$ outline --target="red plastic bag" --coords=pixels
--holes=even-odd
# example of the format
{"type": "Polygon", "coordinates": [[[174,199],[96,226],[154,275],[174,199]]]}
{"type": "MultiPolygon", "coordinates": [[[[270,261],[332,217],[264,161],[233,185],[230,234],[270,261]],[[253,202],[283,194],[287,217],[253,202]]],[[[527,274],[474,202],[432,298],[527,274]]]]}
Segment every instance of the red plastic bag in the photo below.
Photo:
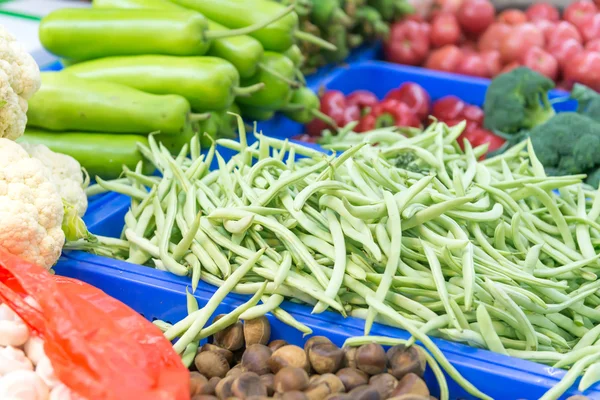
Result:
{"type": "Polygon", "coordinates": [[[46,270],[0,250],[0,301],[5,303],[17,313],[45,342],[44,349],[52,364],[57,378],[76,394],[88,400],[116,400],[133,399],[156,400],[189,400],[189,373],[160,330],[133,310],[96,288],[77,280],[51,275],[46,270]],[[40,305],[40,309],[34,308],[23,300],[29,295],[40,305]]]}

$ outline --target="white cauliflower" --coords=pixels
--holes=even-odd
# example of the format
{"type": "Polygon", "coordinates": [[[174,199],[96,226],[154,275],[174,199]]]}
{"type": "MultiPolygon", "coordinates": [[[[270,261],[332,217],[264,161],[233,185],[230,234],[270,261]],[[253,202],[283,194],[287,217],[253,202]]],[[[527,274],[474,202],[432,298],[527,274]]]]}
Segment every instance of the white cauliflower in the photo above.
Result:
{"type": "Polygon", "coordinates": [[[4,27],[0,25],[0,138],[4,137],[15,141],[23,134],[27,120],[26,114],[28,106],[27,100],[33,96],[39,89],[41,82],[39,67],[31,55],[25,49],[4,27]]]}
{"type": "Polygon", "coordinates": [[[84,190],[87,184],[84,180],[81,165],[73,158],[67,155],[54,152],[44,145],[38,144],[21,143],[21,146],[28,152],[30,156],[40,160],[44,165],[50,169],[55,182],[59,188],[63,200],[74,207],[81,218],[87,210],[88,201],[84,190]]]}
{"type": "Polygon", "coordinates": [[[0,222],[0,247],[13,254],[48,269],[52,267],[58,259],[65,241],[65,234],[61,228],[64,215],[63,202],[57,186],[53,180],[51,172],[40,160],[31,157],[19,144],[7,139],[0,138],[0,222]]]}

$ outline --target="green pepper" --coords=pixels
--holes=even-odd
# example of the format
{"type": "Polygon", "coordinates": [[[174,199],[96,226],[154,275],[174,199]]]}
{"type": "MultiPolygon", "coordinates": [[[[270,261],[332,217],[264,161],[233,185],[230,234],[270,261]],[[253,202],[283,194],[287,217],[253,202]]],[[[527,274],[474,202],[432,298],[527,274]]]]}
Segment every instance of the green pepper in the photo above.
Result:
{"type": "Polygon", "coordinates": [[[50,52],[61,57],[78,61],[117,55],[160,54],[183,56],[201,55],[207,52],[210,44],[206,18],[199,14],[184,10],[124,9],[60,9],[51,13],[40,22],[39,35],[42,45],[50,52]]]}
{"type": "MultiPolygon", "coordinates": [[[[236,68],[242,78],[248,78],[256,73],[258,63],[262,57],[264,51],[259,41],[248,35],[241,35],[232,37],[218,38],[213,40],[207,53],[207,55],[215,56],[231,62],[236,68]]],[[[164,9],[187,10],[187,9],[171,2],[166,0],[94,0],[93,6],[96,8],[133,8],[164,9]]],[[[229,31],[229,28],[207,19],[208,29],[211,31],[229,31]]]]}
{"type": "Polygon", "coordinates": [[[223,112],[210,112],[210,118],[199,122],[191,129],[180,135],[156,135],[156,140],[164,145],[173,155],[178,154],[182,147],[190,142],[193,136],[198,133],[200,137],[202,147],[209,147],[214,140],[219,137],[219,128],[222,124],[223,112]]]}
{"type": "MultiPolygon", "coordinates": [[[[235,66],[238,71],[241,78],[248,78],[256,73],[259,63],[263,57],[264,51],[260,42],[256,39],[248,35],[238,36],[213,40],[207,54],[213,56],[221,58],[228,61],[235,66]]],[[[209,29],[216,31],[226,31],[229,29],[224,26],[212,21],[208,21],[209,29]]]]}
{"type": "Polygon", "coordinates": [[[341,9],[339,0],[312,0],[312,4],[310,16],[312,22],[321,28],[327,28],[333,25],[340,24],[347,28],[352,25],[352,21],[346,13],[341,9]]]}
{"type": "MultiPolygon", "coordinates": [[[[91,177],[99,176],[104,179],[114,179],[119,177],[123,170],[123,164],[134,171],[139,161],[146,161],[138,150],[137,143],[148,145],[147,137],[138,135],[128,135],[109,133],[72,132],[51,132],[28,127],[22,137],[17,141],[35,144],[42,144],[54,151],[68,155],[76,159],[91,177]]],[[[143,173],[148,174],[153,173],[154,167],[151,163],[145,163],[143,173]]]]}
{"type": "Polygon", "coordinates": [[[336,44],[337,50],[333,52],[328,52],[323,54],[327,62],[332,62],[336,63],[344,61],[348,57],[350,53],[347,43],[347,36],[348,36],[346,28],[340,25],[332,25],[328,31],[328,37],[329,41],[336,44]]]}
{"type": "Polygon", "coordinates": [[[162,9],[181,10],[186,8],[177,5],[167,0],[93,0],[92,5],[93,8],[110,8],[114,9],[135,8],[151,8],[162,9]]]}
{"type": "Polygon", "coordinates": [[[293,91],[292,97],[289,103],[282,110],[284,115],[290,119],[299,123],[306,124],[312,121],[316,118],[324,121],[331,126],[336,126],[335,121],[330,117],[324,114],[320,110],[320,99],[310,88],[303,87],[293,91]]]}
{"type": "MultiPolygon", "coordinates": [[[[177,4],[198,11],[210,19],[229,28],[242,28],[263,23],[267,20],[273,18],[284,10],[285,6],[269,0],[221,0],[217,1],[195,0],[171,0],[177,4]]],[[[298,16],[294,11],[277,20],[249,34],[261,42],[265,50],[283,52],[293,45],[295,38],[315,43],[326,49],[335,50],[335,47],[323,40],[298,30],[298,16]]]]}
{"type": "Polygon", "coordinates": [[[376,8],[368,6],[362,6],[357,12],[357,18],[360,23],[361,30],[366,37],[370,39],[378,39],[387,37],[389,33],[389,27],[380,12],[376,8]]]}
{"type": "Polygon", "coordinates": [[[405,1],[407,0],[368,0],[368,4],[379,12],[384,21],[392,22],[402,16],[406,14],[410,14],[414,12],[412,6],[405,1]]]}
{"type": "Polygon", "coordinates": [[[164,134],[177,135],[190,130],[192,123],[200,116],[190,113],[190,103],[180,95],[156,95],[147,93],[122,85],[113,83],[90,81],[60,72],[43,72],[41,89],[29,100],[29,108],[27,113],[29,125],[53,131],[67,131],[72,130],[144,134],[159,131],[164,134]]]}
{"type": "Polygon", "coordinates": [[[292,45],[289,49],[284,52],[283,55],[289,58],[294,64],[296,68],[300,68],[303,64],[305,59],[300,48],[296,45],[292,45]]]}
{"type": "Polygon", "coordinates": [[[263,89],[248,96],[244,97],[239,97],[235,100],[239,105],[243,105],[261,108],[274,111],[287,104],[292,94],[292,89],[289,82],[294,80],[296,70],[292,61],[286,57],[278,53],[266,51],[264,55],[262,64],[264,64],[265,68],[259,68],[259,71],[251,78],[242,80],[243,86],[249,86],[262,83],[266,86],[263,89]]]}
{"type": "Polygon", "coordinates": [[[247,96],[261,89],[265,85],[260,84],[244,88],[239,87],[240,80],[239,73],[232,64],[222,59],[214,57],[183,57],[151,55],[124,57],[111,57],[83,62],[66,68],[64,72],[88,80],[112,82],[132,87],[145,92],[156,94],[176,94],[184,97],[189,101],[193,110],[198,111],[227,109],[233,102],[236,96],[247,96]]]}
{"type": "Polygon", "coordinates": [[[261,28],[265,25],[285,16],[291,12],[291,7],[262,20],[259,24],[246,26],[242,29],[222,31],[208,31],[208,19],[201,14],[184,9],[140,8],[147,4],[151,7],[162,4],[157,0],[125,0],[124,8],[60,9],[52,12],[41,21],[39,29],[40,41],[47,50],[63,58],[79,61],[110,56],[125,55],[158,54],[181,56],[196,56],[205,54],[209,50],[210,40],[240,35],[245,35],[261,28]]]}
{"type": "Polygon", "coordinates": [[[275,111],[252,106],[243,104],[238,104],[239,108],[240,108],[241,114],[245,119],[252,121],[264,121],[269,120],[274,117],[275,111]]]}

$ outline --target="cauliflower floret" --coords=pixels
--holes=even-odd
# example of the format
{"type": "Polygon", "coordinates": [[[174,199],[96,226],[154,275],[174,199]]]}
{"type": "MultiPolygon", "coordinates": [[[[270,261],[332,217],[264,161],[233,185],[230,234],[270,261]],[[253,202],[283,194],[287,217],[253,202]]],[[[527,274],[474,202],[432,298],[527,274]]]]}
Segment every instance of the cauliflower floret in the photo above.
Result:
{"type": "Polygon", "coordinates": [[[22,44],[18,42],[14,36],[7,31],[4,27],[0,25],[0,63],[0,67],[8,76],[10,85],[16,94],[26,100],[30,98],[39,90],[41,83],[39,67],[31,55],[26,50],[22,44]]]}
{"type": "Polygon", "coordinates": [[[27,101],[21,98],[17,95],[9,84],[7,74],[2,70],[0,70],[0,138],[6,138],[14,141],[23,135],[27,121],[26,111],[27,101]]]}
{"type": "Polygon", "coordinates": [[[59,258],[65,239],[65,235],[61,228],[64,215],[63,203],[57,186],[54,182],[50,170],[40,161],[32,157],[18,144],[7,139],[0,138],[0,222],[0,247],[13,254],[48,269],[52,267],[59,258]]]}
{"type": "Polygon", "coordinates": [[[54,152],[44,145],[38,144],[21,143],[21,146],[28,152],[30,156],[39,160],[51,170],[55,182],[59,188],[62,198],[76,209],[79,216],[81,217],[86,213],[88,202],[87,197],[84,190],[85,186],[81,166],[74,158],[64,154],[54,152]]]}
{"type": "Polygon", "coordinates": [[[33,58],[25,49],[4,27],[0,25],[0,137],[15,140],[23,134],[27,121],[26,113],[28,108],[27,100],[40,89],[41,81],[39,68],[33,58]]]}

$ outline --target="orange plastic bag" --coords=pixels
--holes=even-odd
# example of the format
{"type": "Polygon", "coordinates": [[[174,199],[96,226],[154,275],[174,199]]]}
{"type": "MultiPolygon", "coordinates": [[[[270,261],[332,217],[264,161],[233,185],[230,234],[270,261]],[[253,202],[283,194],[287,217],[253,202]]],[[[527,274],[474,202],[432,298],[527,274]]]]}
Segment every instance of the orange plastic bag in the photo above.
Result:
{"type": "Polygon", "coordinates": [[[76,394],[88,400],[123,400],[127,399],[162,400],[189,400],[189,373],[160,330],[133,310],[96,288],[77,280],[51,275],[46,270],[0,250],[0,301],[5,303],[17,313],[45,342],[44,349],[52,364],[58,379],[66,385],[76,394]],[[40,309],[34,308],[23,300],[29,295],[40,305],[40,309]]]}

